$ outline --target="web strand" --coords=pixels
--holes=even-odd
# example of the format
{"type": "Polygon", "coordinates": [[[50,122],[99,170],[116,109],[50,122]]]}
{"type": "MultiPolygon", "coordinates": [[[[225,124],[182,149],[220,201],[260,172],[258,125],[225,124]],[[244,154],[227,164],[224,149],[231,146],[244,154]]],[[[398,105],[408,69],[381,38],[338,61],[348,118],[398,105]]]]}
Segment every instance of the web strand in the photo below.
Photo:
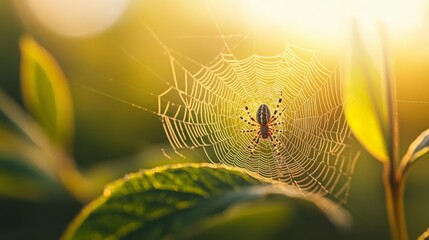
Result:
{"type": "Polygon", "coordinates": [[[183,149],[201,150],[210,161],[244,168],[268,178],[295,186],[298,191],[332,196],[341,202],[346,202],[357,154],[349,145],[351,134],[343,114],[339,74],[337,70],[329,71],[318,61],[313,52],[294,46],[287,46],[281,53],[273,56],[260,56],[255,54],[243,59],[238,59],[232,54],[221,54],[209,67],[201,64],[199,72],[191,73],[170,54],[174,85],[159,96],[158,114],[161,118],[168,140],[176,153],[183,149]],[[249,118],[245,105],[253,114],[263,102],[274,110],[281,94],[283,98],[275,122],[280,124],[273,124],[272,129],[273,138],[260,140],[255,144],[255,136],[258,126],[251,126],[240,117],[249,118]]]}

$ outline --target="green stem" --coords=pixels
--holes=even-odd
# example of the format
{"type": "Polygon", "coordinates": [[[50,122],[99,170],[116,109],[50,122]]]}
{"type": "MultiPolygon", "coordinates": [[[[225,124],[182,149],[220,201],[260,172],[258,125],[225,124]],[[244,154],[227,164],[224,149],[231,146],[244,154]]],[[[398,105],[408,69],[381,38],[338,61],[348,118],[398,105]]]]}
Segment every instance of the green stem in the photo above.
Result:
{"type": "Polygon", "coordinates": [[[397,240],[407,240],[408,238],[407,230],[404,212],[404,203],[403,199],[404,187],[404,174],[396,175],[396,173],[394,165],[390,163],[385,163],[384,170],[384,180],[386,195],[387,210],[391,229],[392,239],[397,240]]]}

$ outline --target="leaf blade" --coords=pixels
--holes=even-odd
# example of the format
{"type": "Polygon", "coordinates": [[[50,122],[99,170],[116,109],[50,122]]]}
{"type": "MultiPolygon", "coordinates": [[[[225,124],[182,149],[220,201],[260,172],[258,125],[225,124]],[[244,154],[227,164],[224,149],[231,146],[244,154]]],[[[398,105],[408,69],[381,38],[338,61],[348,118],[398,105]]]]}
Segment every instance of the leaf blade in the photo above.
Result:
{"type": "Polygon", "coordinates": [[[25,105],[29,110],[33,114],[44,129],[53,140],[63,146],[69,149],[74,131],[73,109],[70,90],[64,74],[51,54],[29,36],[25,36],[20,40],[21,56],[21,87],[25,105]]]}
{"type": "Polygon", "coordinates": [[[389,117],[387,97],[386,81],[375,64],[372,58],[363,45],[356,26],[354,25],[351,54],[347,68],[347,73],[343,85],[344,109],[347,121],[353,133],[366,150],[379,160],[385,163],[389,158],[389,141],[390,137],[389,130],[389,117]]]}
{"type": "Polygon", "coordinates": [[[429,151],[429,129],[427,129],[420,134],[410,145],[401,163],[401,165],[405,168],[404,171],[405,171],[414,163],[419,159],[426,155],[429,151]]]}
{"type": "MultiPolygon", "coordinates": [[[[63,239],[83,239],[88,236],[96,236],[100,238],[133,239],[159,239],[167,236],[172,239],[189,238],[189,229],[200,229],[204,219],[208,221],[219,212],[223,212],[233,206],[263,200],[269,196],[286,195],[279,188],[275,188],[264,180],[248,174],[236,168],[224,167],[212,164],[183,164],[174,166],[158,168],[128,175],[125,179],[116,181],[108,186],[105,191],[104,196],[97,199],[82,211],[65,232],[63,239]],[[127,206],[131,202],[134,207],[127,206]],[[127,193],[127,189],[133,191],[127,193]],[[103,216],[108,218],[103,220],[103,216]]],[[[292,196],[294,191],[288,192],[292,196]]]]}

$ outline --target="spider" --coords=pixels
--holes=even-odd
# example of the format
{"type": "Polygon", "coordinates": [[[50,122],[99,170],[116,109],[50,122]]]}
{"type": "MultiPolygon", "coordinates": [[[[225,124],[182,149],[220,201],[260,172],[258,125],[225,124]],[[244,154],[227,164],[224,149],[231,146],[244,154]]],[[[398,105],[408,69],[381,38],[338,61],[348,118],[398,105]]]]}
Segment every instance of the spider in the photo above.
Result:
{"type": "Polygon", "coordinates": [[[279,110],[280,105],[282,101],[282,97],[281,95],[272,116],[269,107],[265,104],[261,104],[258,108],[256,114],[256,119],[252,116],[247,105],[245,107],[246,112],[250,120],[250,121],[241,116],[240,117],[243,121],[251,126],[257,127],[259,128],[248,130],[240,130],[243,132],[257,132],[256,136],[252,140],[247,149],[251,149],[250,154],[253,155],[253,153],[256,149],[259,143],[260,138],[264,139],[268,139],[272,142],[273,146],[277,153],[279,153],[277,146],[281,144],[280,142],[273,133],[273,131],[278,132],[285,132],[284,130],[274,129],[272,126],[284,124],[284,122],[276,122],[279,117],[281,116],[285,109],[285,108],[280,111],[279,110]]]}

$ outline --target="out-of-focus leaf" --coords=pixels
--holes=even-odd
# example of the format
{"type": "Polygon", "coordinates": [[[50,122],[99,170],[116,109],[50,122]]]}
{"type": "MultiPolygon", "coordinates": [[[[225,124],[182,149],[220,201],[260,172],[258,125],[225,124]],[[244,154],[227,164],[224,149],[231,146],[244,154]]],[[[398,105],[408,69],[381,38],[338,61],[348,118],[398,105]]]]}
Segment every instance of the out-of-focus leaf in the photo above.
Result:
{"type": "Polygon", "coordinates": [[[344,109],[346,118],[351,129],[356,137],[365,148],[369,152],[377,159],[384,162],[388,160],[389,156],[388,151],[389,147],[388,145],[390,137],[389,130],[389,117],[387,97],[386,80],[376,66],[370,55],[364,47],[356,26],[353,32],[352,46],[350,60],[346,70],[346,74],[343,83],[344,109]]]}
{"type": "Polygon", "coordinates": [[[212,164],[179,164],[172,166],[166,166],[131,174],[107,186],[103,195],[88,205],[75,219],[64,234],[63,239],[184,239],[217,236],[253,239],[284,239],[286,235],[289,239],[304,236],[329,236],[334,238],[340,236],[337,227],[346,225],[348,219],[346,214],[329,200],[309,197],[305,198],[291,188],[274,187],[265,180],[249,174],[237,168],[225,167],[212,164]],[[315,230],[313,223],[321,227],[315,230]],[[299,234],[291,236],[286,233],[299,234]]]}
{"type": "Polygon", "coordinates": [[[407,168],[412,164],[418,159],[419,159],[425,155],[429,152],[429,129],[427,129],[418,136],[410,145],[407,152],[402,161],[403,161],[402,164],[407,168]]]}
{"type": "Polygon", "coordinates": [[[0,153],[0,196],[4,196],[14,198],[32,201],[39,201],[58,196],[64,196],[66,193],[59,182],[52,178],[51,178],[39,169],[32,166],[18,155],[8,156],[4,156],[0,153]]]}
{"type": "Polygon", "coordinates": [[[10,153],[15,152],[19,153],[27,159],[30,165],[39,169],[49,176],[54,176],[57,174],[57,170],[60,164],[58,159],[54,157],[53,148],[50,143],[49,139],[47,139],[39,125],[32,120],[16,103],[0,90],[0,113],[6,117],[5,121],[9,122],[11,126],[7,128],[3,125],[0,126],[0,136],[3,141],[0,147],[0,151],[10,153]],[[38,149],[38,153],[32,150],[27,149],[38,149]],[[28,158],[24,156],[32,156],[28,158]]]}
{"type": "Polygon", "coordinates": [[[4,148],[0,147],[0,150],[6,149],[12,152],[15,148],[30,166],[36,168],[48,176],[55,178],[63,183],[67,190],[71,193],[78,199],[82,201],[86,201],[93,198],[98,193],[95,185],[91,182],[77,170],[73,160],[56,145],[51,142],[37,123],[32,120],[23,110],[0,89],[0,114],[4,115],[5,120],[9,121],[15,130],[22,139],[18,140],[12,140],[15,142],[25,140],[26,148],[20,148],[25,145],[18,146],[8,141],[4,148]]]}
{"type": "Polygon", "coordinates": [[[34,201],[38,200],[42,200],[65,193],[62,189],[60,184],[55,177],[53,173],[48,167],[44,166],[43,161],[47,156],[39,149],[24,139],[4,127],[0,124],[0,155],[0,195],[8,197],[34,201]]]}
{"type": "Polygon", "coordinates": [[[74,130],[73,115],[73,110],[71,96],[67,82],[63,73],[53,57],[41,46],[31,38],[27,36],[22,38],[20,43],[21,53],[21,76],[22,94],[26,105],[51,138],[56,142],[60,143],[62,146],[69,147],[74,130]]]}

